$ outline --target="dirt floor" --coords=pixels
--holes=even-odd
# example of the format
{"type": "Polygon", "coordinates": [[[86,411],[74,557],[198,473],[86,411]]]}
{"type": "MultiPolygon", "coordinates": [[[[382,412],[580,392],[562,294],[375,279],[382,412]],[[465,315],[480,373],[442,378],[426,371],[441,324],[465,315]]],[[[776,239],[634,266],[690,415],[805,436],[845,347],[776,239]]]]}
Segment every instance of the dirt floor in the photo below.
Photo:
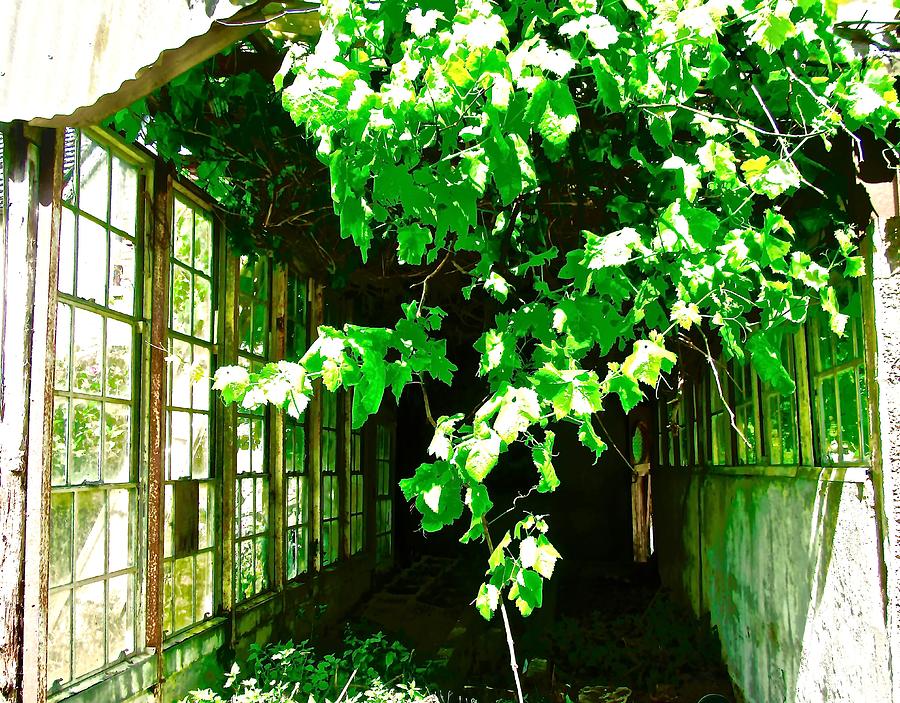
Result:
{"type": "MultiPolygon", "coordinates": [[[[653,569],[578,563],[555,573],[541,609],[526,620],[511,611],[526,697],[536,703],[695,703],[706,694],[718,693],[731,703],[736,700],[719,655],[719,645],[709,628],[658,586],[653,569]]],[[[395,576],[360,608],[356,616],[368,627],[380,629],[415,648],[419,657],[436,660],[437,682],[446,692],[438,697],[446,703],[489,703],[512,698],[508,653],[500,617],[485,623],[470,603],[480,581],[480,564],[465,564],[461,560],[425,556],[395,576]]]]}

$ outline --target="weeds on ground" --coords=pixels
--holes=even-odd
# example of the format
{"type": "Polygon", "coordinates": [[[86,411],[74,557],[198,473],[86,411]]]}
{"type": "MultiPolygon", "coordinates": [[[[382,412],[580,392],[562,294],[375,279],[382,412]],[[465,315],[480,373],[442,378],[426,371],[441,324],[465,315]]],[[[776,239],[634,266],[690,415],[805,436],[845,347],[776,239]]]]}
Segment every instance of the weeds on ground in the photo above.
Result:
{"type": "Polygon", "coordinates": [[[432,703],[435,699],[415,682],[428,679],[428,668],[416,665],[412,651],[399,642],[389,639],[381,632],[362,637],[347,628],[341,652],[324,654],[317,652],[306,639],[298,644],[291,642],[252,647],[245,672],[235,663],[225,678],[223,686],[225,693],[221,694],[211,689],[193,691],[181,703],[349,703],[432,703]]]}

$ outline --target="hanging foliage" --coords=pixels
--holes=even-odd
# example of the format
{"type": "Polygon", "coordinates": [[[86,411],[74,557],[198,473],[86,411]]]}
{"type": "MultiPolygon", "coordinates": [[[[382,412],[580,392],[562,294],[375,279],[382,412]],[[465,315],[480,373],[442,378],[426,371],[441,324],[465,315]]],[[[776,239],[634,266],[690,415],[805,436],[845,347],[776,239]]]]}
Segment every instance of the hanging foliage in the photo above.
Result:
{"type": "MultiPolygon", "coordinates": [[[[491,301],[492,319],[474,337],[480,366],[460,371],[448,360],[441,331],[446,312],[428,304],[429,279],[408,295],[399,320],[390,327],[325,327],[303,359],[269,365],[256,375],[234,367],[220,370],[215,381],[225,400],[251,408],[267,403],[301,414],[319,377],[329,391],[353,387],[353,427],[377,410],[388,388],[398,397],[410,383],[449,382],[455,374],[473,373],[488,390],[483,404],[434,420],[433,458],[400,486],[422,515],[423,530],[438,531],[465,519],[462,541],[487,540],[485,518],[493,506],[485,481],[515,443],[525,444],[533,457],[535,490],[551,492],[561,483],[554,467],[554,425],[573,423],[581,442],[599,458],[606,448],[595,427],[596,417],[614,402],[629,411],[674,367],[678,335],[717,338],[726,357],[750,361],[764,382],[789,393],[794,387],[777,354],[783,336],[798,329],[811,306],[822,306],[836,335],[847,324],[834,285],[840,277],[859,277],[864,269],[847,204],[851,151],[865,159],[857,133],[864,128],[880,138],[899,113],[893,80],[879,57],[862,57],[834,30],[835,5],[814,0],[609,1],[481,0],[331,0],[322,4],[322,34],[315,47],[292,46],[275,80],[288,115],[314,141],[317,157],[330,171],[330,192],[341,238],[354,242],[363,263],[376,252],[392,251],[399,266],[425,266],[435,274],[452,262],[462,300],[491,301]]],[[[526,616],[537,606],[559,555],[548,540],[546,520],[527,515],[494,545],[475,605],[489,618],[506,597],[526,616]]]]}

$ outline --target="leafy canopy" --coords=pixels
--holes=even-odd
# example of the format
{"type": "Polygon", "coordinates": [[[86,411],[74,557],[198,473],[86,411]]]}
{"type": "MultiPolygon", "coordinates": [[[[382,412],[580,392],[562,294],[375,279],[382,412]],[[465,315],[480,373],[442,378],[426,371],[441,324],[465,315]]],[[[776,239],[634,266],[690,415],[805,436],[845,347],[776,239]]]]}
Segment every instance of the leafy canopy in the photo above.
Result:
{"type": "MultiPolygon", "coordinates": [[[[881,137],[899,112],[893,80],[879,58],[860,58],[834,28],[835,4],[816,0],[424,0],[327,0],[321,8],[322,34],[315,47],[293,46],[275,80],[288,114],[310,137],[330,174],[330,193],[342,238],[353,241],[364,262],[374,248],[394,250],[401,265],[441,267],[447,259],[469,261],[462,297],[492,300],[496,313],[474,344],[481,357],[476,373],[490,390],[483,404],[437,420],[428,462],[400,486],[430,532],[468,519],[463,541],[485,540],[486,517],[494,506],[484,481],[516,442],[530,448],[537,491],[554,491],[561,482],[554,466],[554,425],[573,422],[581,442],[599,457],[606,448],[594,425],[596,415],[616,401],[629,411],[673,368],[679,335],[715,335],[726,355],[742,360],[747,353],[763,380],[789,393],[793,386],[777,355],[782,335],[796,329],[812,306],[823,306],[837,335],[846,323],[833,287],[835,277],[861,275],[863,267],[839,182],[861,126],[881,137]]],[[[354,388],[353,425],[358,427],[378,408],[387,388],[398,397],[411,381],[449,382],[458,369],[447,359],[441,328],[445,313],[414,291],[393,328],[326,327],[303,359],[269,365],[259,374],[220,369],[216,383],[226,400],[253,407],[269,402],[294,414],[302,412],[318,377],[328,390],[354,388]]],[[[541,603],[542,586],[560,557],[549,541],[546,520],[527,515],[495,544],[475,605],[488,618],[505,596],[526,616],[541,603]]]]}

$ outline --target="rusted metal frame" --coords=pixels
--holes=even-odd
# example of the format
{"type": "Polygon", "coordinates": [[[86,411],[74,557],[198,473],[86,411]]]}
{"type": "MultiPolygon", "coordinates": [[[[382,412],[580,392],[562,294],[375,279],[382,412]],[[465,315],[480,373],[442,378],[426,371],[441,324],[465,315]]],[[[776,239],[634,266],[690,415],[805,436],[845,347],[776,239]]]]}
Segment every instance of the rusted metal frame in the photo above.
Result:
{"type": "MultiPolygon", "coordinates": [[[[273,530],[273,565],[274,571],[272,583],[273,589],[281,592],[285,578],[285,501],[284,478],[285,474],[283,442],[284,438],[284,414],[282,410],[272,408],[269,443],[271,475],[270,508],[270,520],[273,530]]],[[[285,352],[287,272],[284,266],[278,265],[274,267],[273,276],[270,331],[271,335],[269,358],[279,360],[284,358],[285,352]]]]}
{"type": "MultiPolygon", "coordinates": [[[[225,406],[220,414],[221,442],[221,508],[220,512],[221,580],[222,609],[231,614],[230,638],[233,646],[236,635],[234,560],[235,539],[234,532],[235,519],[234,514],[236,482],[236,435],[237,413],[236,405],[225,406]]],[[[237,294],[239,282],[239,259],[224,250],[225,237],[223,232],[220,258],[224,264],[221,268],[221,289],[224,293],[220,305],[221,314],[218,362],[220,366],[234,364],[237,360],[237,294]]]]}
{"type": "Polygon", "coordinates": [[[20,126],[14,126],[5,142],[9,155],[10,172],[7,183],[8,217],[2,239],[3,327],[0,331],[0,362],[3,372],[0,381],[0,528],[7,541],[0,553],[0,615],[4,624],[0,631],[0,701],[14,703],[21,702],[24,622],[23,616],[26,492],[29,445],[29,401],[31,378],[32,335],[38,220],[39,137],[32,132],[27,134],[20,126]]]}
{"type": "MultiPolygon", "coordinates": [[[[322,541],[321,429],[322,415],[322,405],[321,396],[323,389],[321,381],[316,381],[313,385],[313,395],[308,408],[308,477],[309,509],[309,547],[308,552],[310,573],[320,573],[322,566],[321,549],[322,541]]],[[[311,277],[308,283],[309,296],[308,319],[310,339],[317,337],[319,326],[323,323],[324,311],[323,297],[324,291],[322,284],[311,277]]]]}
{"type": "Polygon", "coordinates": [[[31,362],[32,383],[30,392],[28,470],[26,495],[24,593],[24,626],[22,700],[42,703],[46,699],[47,681],[48,596],[49,574],[49,526],[53,400],[57,282],[59,248],[58,243],[62,178],[63,130],[45,130],[42,135],[34,306],[33,344],[31,362]]]}
{"type": "Polygon", "coordinates": [[[148,444],[147,467],[147,543],[146,578],[146,644],[157,652],[157,675],[156,698],[161,701],[164,677],[163,656],[163,627],[164,607],[163,598],[164,570],[163,566],[164,478],[166,431],[166,408],[169,290],[169,259],[172,213],[172,171],[159,166],[154,174],[153,221],[150,233],[150,247],[147,251],[150,264],[150,295],[144,298],[146,312],[149,303],[149,317],[149,350],[149,392],[147,410],[148,444]]]}

